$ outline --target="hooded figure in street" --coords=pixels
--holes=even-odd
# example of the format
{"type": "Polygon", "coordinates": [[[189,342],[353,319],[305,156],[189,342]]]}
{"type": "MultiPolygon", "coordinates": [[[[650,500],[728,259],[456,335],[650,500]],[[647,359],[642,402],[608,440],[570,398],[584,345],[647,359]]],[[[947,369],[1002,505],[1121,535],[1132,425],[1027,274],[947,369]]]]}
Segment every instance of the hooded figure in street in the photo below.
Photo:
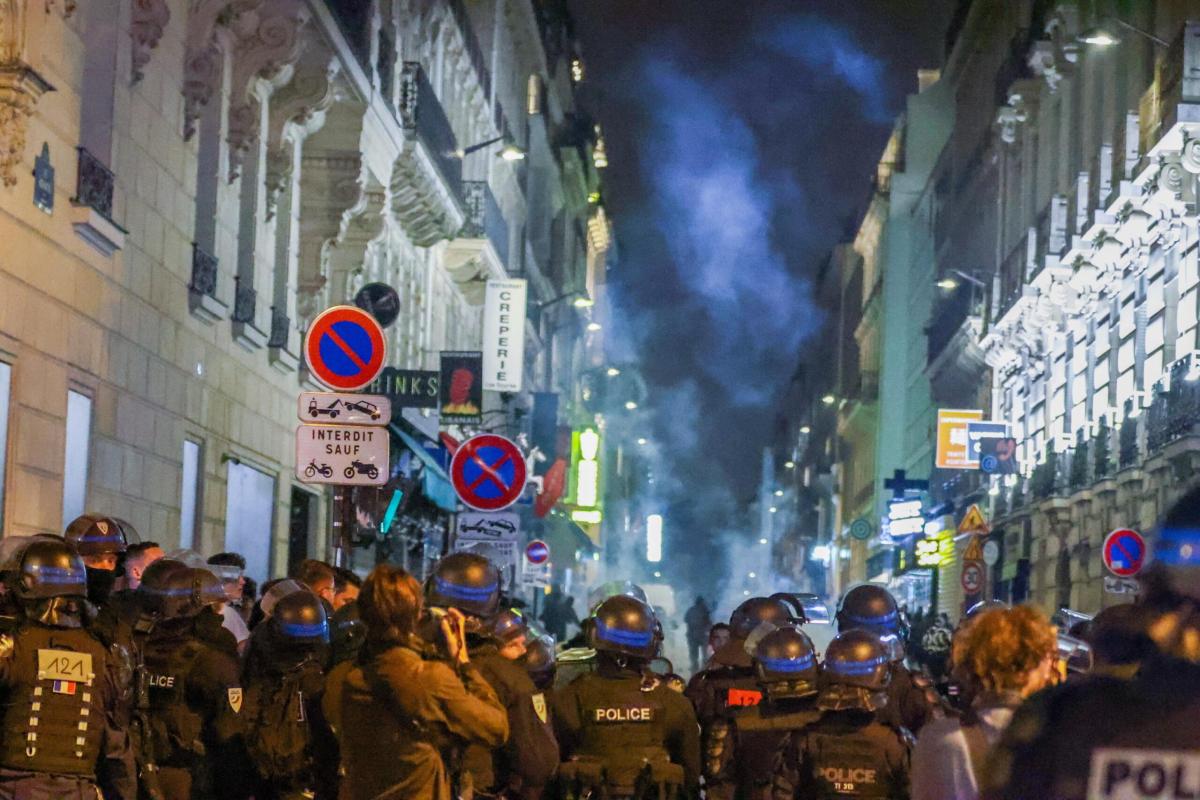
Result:
{"type": "Polygon", "coordinates": [[[910,734],[879,720],[879,711],[888,704],[889,652],[876,636],[862,629],[840,633],[827,647],[816,704],[821,716],[814,722],[790,734],[782,745],[774,777],[774,800],[825,800],[829,798],[874,798],[880,800],[905,800],[908,796],[910,734]]]}
{"type": "Polygon", "coordinates": [[[763,695],[762,703],[737,710],[728,722],[718,721],[714,724],[705,755],[706,796],[711,800],[769,800],[775,757],[780,745],[790,732],[801,729],[818,718],[815,703],[818,681],[817,655],[812,641],[799,626],[785,625],[763,636],[756,645],[753,659],[756,676],[763,695]]]}
{"type": "Polygon", "coordinates": [[[696,797],[699,785],[700,761],[697,719],[687,700],[648,672],[648,662],[658,653],[657,622],[651,606],[629,595],[616,595],[602,602],[595,610],[589,627],[592,646],[597,652],[596,671],[583,674],[556,692],[553,701],[554,725],[565,761],[559,768],[560,796],[576,799],[596,793],[611,800],[622,798],[674,798],[682,791],[686,797],[696,797]]]}

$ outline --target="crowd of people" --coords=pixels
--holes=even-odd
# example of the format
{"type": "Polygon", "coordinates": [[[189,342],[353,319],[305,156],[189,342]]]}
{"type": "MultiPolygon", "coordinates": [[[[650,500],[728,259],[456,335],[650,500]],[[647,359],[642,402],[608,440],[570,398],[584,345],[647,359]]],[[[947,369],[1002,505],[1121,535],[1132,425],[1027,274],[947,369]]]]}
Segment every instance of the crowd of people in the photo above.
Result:
{"type": "Polygon", "coordinates": [[[73,522],[62,536],[13,537],[0,542],[0,589],[4,613],[0,644],[0,798],[320,800],[527,798],[798,800],[851,797],[944,800],[1188,796],[1187,752],[1196,750],[1200,664],[1200,489],[1165,516],[1138,603],[1109,608],[1066,639],[1087,644],[1064,651],[1064,635],[1035,607],[982,602],[951,629],[949,617],[919,617],[919,636],[885,587],[861,583],[839,598],[834,638],[820,654],[808,633],[817,622],[787,595],[749,598],[721,623],[701,601],[686,615],[690,650],[700,667],[686,685],[660,657],[664,625],[635,584],[608,585],[594,599],[572,649],[566,650],[503,598],[498,567],[476,553],[452,553],[438,561],[424,585],[397,565],[379,564],[365,579],[320,561],[303,561],[285,577],[254,588],[237,553],[202,556],[139,540],[128,522],[90,513],[73,522]]]}

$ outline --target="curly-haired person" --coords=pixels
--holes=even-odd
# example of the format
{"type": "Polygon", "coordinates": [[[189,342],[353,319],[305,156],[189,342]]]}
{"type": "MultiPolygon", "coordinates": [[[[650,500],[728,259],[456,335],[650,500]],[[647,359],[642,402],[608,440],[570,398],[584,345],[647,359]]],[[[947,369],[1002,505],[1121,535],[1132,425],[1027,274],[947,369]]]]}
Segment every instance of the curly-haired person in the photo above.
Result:
{"type": "Polygon", "coordinates": [[[973,683],[971,707],[959,718],[934,721],[922,729],[912,757],[912,800],[976,800],[979,796],[977,776],[986,754],[1012,718],[1015,709],[1023,699],[1056,681],[1055,661],[1057,653],[1056,631],[1042,612],[1029,606],[988,610],[974,618],[955,635],[950,658],[957,673],[973,683]]]}

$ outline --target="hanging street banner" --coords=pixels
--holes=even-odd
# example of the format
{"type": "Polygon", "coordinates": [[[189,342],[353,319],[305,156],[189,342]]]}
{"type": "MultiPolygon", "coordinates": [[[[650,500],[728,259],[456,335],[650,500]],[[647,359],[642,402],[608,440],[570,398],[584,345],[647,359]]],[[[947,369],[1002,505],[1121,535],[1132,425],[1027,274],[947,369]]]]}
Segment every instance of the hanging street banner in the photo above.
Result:
{"type": "Polygon", "coordinates": [[[936,459],[935,464],[938,469],[978,469],[978,463],[971,460],[969,448],[968,423],[983,421],[983,410],[969,410],[939,409],[937,413],[936,459]]]}
{"type": "Polygon", "coordinates": [[[385,428],[350,425],[299,425],[296,432],[296,476],[303,483],[360,486],[377,486],[385,484],[389,477],[389,435],[385,428]]]}
{"type": "Polygon", "coordinates": [[[1009,434],[1009,427],[1007,423],[990,421],[967,422],[968,458],[974,465],[975,469],[981,469],[982,446],[985,441],[1007,438],[1009,434]]]}
{"type": "Polygon", "coordinates": [[[1019,473],[1019,464],[1017,454],[1017,440],[1012,437],[1007,436],[999,438],[984,438],[979,441],[980,469],[989,474],[1006,475],[1014,475],[1019,473]]]}
{"type": "Polygon", "coordinates": [[[527,282],[523,279],[491,280],[487,281],[483,325],[483,390],[503,392],[519,392],[522,388],[527,291],[527,282]]]}
{"type": "Polygon", "coordinates": [[[431,408],[435,409],[439,407],[440,372],[423,370],[403,370],[392,367],[385,367],[379,376],[368,388],[370,392],[386,396],[397,411],[404,408],[431,408]]]}
{"type": "Polygon", "coordinates": [[[441,367],[439,381],[440,400],[439,404],[441,425],[461,424],[476,425],[482,421],[483,390],[482,381],[482,353],[475,351],[442,351],[441,356],[441,367]]]}
{"type": "Polygon", "coordinates": [[[386,426],[391,418],[391,405],[387,397],[363,394],[303,392],[298,397],[298,418],[304,423],[334,422],[347,425],[361,425],[386,426]]]}

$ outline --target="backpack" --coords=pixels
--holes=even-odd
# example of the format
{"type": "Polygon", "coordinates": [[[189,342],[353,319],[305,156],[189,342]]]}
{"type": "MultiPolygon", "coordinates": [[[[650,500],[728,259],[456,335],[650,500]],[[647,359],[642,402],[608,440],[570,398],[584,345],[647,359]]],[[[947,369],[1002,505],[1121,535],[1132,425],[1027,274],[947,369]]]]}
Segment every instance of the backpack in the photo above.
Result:
{"type": "Polygon", "coordinates": [[[323,685],[323,677],[319,663],[307,660],[282,674],[271,672],[258,674],[247,681],[245,701],[247,724],[246,735],[247,749],[262,778],[267,781],[294,784],[308,784],[312,782],[313,763],[312,748],[312,729],[309,722],[310,704],[323,685]]]}

